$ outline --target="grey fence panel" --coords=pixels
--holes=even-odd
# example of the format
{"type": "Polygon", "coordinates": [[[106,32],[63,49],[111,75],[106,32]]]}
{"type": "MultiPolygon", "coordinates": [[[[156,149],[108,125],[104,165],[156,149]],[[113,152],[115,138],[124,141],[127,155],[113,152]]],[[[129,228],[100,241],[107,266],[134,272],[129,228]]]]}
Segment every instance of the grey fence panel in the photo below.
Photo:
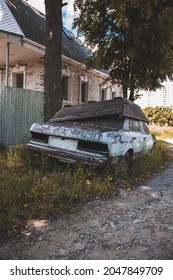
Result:
{"type": "Polygon", "coordinates": [[[0,86],[0,143],[7,145],[16,145],[21,144],[26,142],[29,137],[29,130],[32,124],[32,123],[36,122],[43,121],[43,105],[44,99],[43,92],[41,92],[10,87],[0,86]]]}

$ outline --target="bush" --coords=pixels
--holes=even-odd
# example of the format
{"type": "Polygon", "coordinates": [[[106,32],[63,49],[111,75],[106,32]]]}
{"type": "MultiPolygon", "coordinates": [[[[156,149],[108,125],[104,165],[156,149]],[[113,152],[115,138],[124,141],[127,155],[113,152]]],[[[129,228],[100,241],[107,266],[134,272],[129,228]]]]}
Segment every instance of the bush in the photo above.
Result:
{"type": "Polygon", "coordinates": [[[144,113],[145,113],[148,119],[151,124],[155,124],[159,126],[168,126],[173,127],[173,109],[170,107],[160,107],[156,106],[158,107],[147,107],[144,109],[144,113]]]}

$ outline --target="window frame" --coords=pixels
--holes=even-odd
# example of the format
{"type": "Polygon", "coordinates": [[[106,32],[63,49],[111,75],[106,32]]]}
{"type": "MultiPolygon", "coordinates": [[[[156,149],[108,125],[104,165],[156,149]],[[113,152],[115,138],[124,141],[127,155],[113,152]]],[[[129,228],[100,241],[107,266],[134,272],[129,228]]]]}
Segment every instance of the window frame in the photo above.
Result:
{"type": "Polygon", "coordinates": [[[106,88],[101,88],[101,101],[106,101],[107,99],[107,92],[106,88]]]}
{"type": "Polygon", "coordinates": [[[129,118],[125,118],[122,126],[122,129],[126,131],[140,133],[148,135],[150,134],[149,129],[146,122],[144,122],[140,120],[136,120],[129,118]],[[132,122],[134,128],[134,121],[137,121],[138,123],[139,130],[132,129],[131,130],[130,125],[132,122]]]}
{"type": "MultiPolygon", "coordinates": [[[[65,76],[68,80],[67,87],[68,88],[67,91],[67,99],[64,98],[64,94],[63,97],[63,101],[66,105],[67,102],[67,104],[72,103],[72,85],[74,73],[70,71],[68,67],[64,66],[64,68],[62,68],[62,86],[63,86],[63,79],[65,76]]],[[[63,91],[63,87],[62,87],[62,91],[63,91]]]]}
{"type": "Polygon", "coordinates": [[[72,85],[71,87],[72,83],[72,77],[67,75],[62,75],[62,85],[63,97],[63,101],[67,101],[71,102],[72,98],[72,85]],[[64,78],[67,79],[67,85],[66,83],[67,91],[65,95],[64,96],[63,85],[63,80],[64,78]]]}
{"type": "Polygon", "coordinates": [[[82,81],[80,87],[80,102],[83,103],[87,103],[88,101],[88,82],[82,81]],[[83,91],[84,89],[84,93],[83,91]]]}
{"type": "Polygon", "coordinates": [[[88,102],[89,90],[89,77],[87,75],[81,74],[80,77],[80,96],[79,94],[80,98],[79,97],[80,102],[79,103],[81,104],[86,103],[88,102]],[[85,90],[84,96],[84,100],[83,98],[82,94],[83,95],[82,89],[83,85],[85,90]]]}
{"type": "Polygon", "coordinates": [[[16,86],[16,76],[19,74],[23,74],[23,87],[20,87],[20,88],[25,89],[26,87],[26,66],[15,66],[17,67],[13,67],[12,70],[11,74],[12,78],[11,79],[13,88],[14,87],[15,87],[19,88],[19,87],[16,86]]]}

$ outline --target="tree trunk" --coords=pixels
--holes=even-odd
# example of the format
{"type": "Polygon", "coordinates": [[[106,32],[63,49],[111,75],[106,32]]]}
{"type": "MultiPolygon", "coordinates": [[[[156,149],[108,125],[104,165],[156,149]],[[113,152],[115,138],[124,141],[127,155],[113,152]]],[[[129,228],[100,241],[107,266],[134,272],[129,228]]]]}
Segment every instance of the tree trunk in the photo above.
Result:
{"type": "Polygon", "coordinates": [[[46,40],[45,61],[45,65],[44,94],[44,121],[49,120],[58,110],[62,108],[62,84],[61,80],[62,62],[61,58],[62,52],[62,0],[45,0],[46,20],[46,40]]]}
{"type": "Polygon", "coordinates": [[[133,88],[131,87],[130,91],[129,100],[133,102],[134,102],[135,98],[134,100],[134,86],[133,88]]]}
{"type": "Polygon", "coordinates": [[[129,100],[133,102],[134,102],[134,92],[135,88],[134,81],[134,77],[133,68],[131,72],[131,76],[130,91],[129,100]]]}
{"type": "Polygon", "coordinates": [[[128,88],[126,83],[124,83],[123,86],[123,97],[127,99],[127,92],[128,88]]]}

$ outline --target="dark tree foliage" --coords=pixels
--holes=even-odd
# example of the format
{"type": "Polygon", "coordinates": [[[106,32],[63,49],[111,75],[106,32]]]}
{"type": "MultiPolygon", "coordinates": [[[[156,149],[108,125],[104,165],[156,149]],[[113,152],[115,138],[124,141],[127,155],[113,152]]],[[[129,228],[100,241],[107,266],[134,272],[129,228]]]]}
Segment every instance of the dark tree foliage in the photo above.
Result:
{"type": "Polygon", "coordinates": [[[61,73],[62,65],[61,57],[62,51],[62,8],[65,4],[62,3],[62,0],[45,0],[46,22],[46,40],[45,63],[45,72],[44,87],[45,91],[44,102],[44,121],[49,120],[62,106],[62,98],[63,100],[62,93],[61,73]]]}
{"type": "Polygon", "coordinates": [[[113,82],[122,84],[124,97],[127,97],[128,90],[131,93],[129,99],[133,101],[135,90],[144,89],[149,89],[154,90],[162,85],[161,84],[167,77],[171,79],[173,71],[173,64],[172,60],[173,54],[173,1],[167,0],[115,0],[75,0],[74,4],[74,8],[79,11],[79,15],[75,19],[74,26],[78,28],[78,32],[85,37],[86,42],[92,49],[96,49],[91,60],[87,63],[91,67],[99,67],[110,71],[110,76],[113,82]]]}

